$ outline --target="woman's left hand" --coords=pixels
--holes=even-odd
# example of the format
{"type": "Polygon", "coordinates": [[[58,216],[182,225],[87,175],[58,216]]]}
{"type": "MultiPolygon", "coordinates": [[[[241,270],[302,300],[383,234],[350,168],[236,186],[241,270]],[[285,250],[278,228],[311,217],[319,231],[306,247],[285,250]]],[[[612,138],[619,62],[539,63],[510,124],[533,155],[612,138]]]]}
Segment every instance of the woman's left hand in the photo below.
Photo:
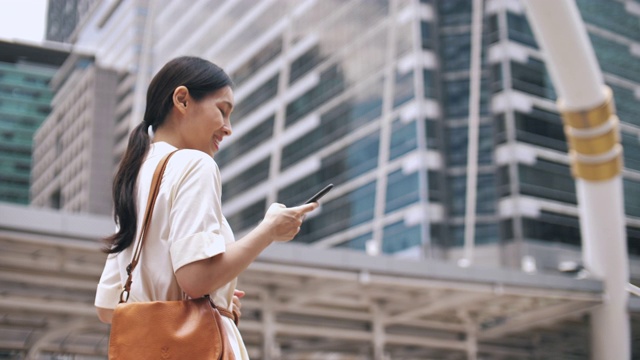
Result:
{"type": "Polygon", "coordinates": [[[231,310],[236,320],[236,324],[238,324],[241,316],[241,307],[242,307],[240,299],[245,296],[245,292],[241,290],[235,289],[234,294],[232,299],[231,310]]]}

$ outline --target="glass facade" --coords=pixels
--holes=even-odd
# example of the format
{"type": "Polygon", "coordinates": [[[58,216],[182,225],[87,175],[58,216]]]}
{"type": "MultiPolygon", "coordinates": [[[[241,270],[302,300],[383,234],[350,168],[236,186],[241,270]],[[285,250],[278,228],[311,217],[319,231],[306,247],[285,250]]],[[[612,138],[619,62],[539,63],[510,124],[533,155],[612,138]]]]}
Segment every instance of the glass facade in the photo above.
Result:
{"type": "Polygon", "coordinates": [[[29,190],[32,162],[32,147],[34,134],[49,114],[53,91],[49,88],[49,83],[56,70],[62,63],[67,54],[63,52],[12,43],[1,42],[0,48],[0,201],[24,204],[29,204],[29,190]]]}
{"type": "MultiPolygon", "coordinates": [[[[236,85],[236,108],[232,116],[234,132],[216,158],[223,175],[224,210],[236,232],[245,232],[258,222],[269,203],[277,201],[289,205],[297,204],[331,181],[337,187],[325,197],[321,209],[305,223],[295,241],[356,249],[374,253],[436,255],[457,249],[464,242],[471,44],[471,2],[466,0],[393,1],[329,0],[316,2],[282,1],[256,2],[251,8],[246,1],[228,3],[221,15],[203,21],[203,31],[226,33],[220,40],[209,44],[202,35],[181,49],[206,55],[229,71],[236,85]]],[[[504,6],[484,13],[481,75],[476,244],[497,245],[529,240],[578,244],[575,184],[568,167],[567,148],[562,122],[555,106],[557,96],[526,17],[517,7],[504,6]],[[502,213],[501,203],[524,197],[541,207],[539,218],[522,212],[502,213]],[[534,155],[504,159],[505,148],[525,149],[534,155]],[[489,57],[494,47],[524,48],[525,57],[506,50],[489,57]],[[569,212],[555,213],[542,209],[546,203],[562,204],[569,212]],[[517,97],[516,106],[499,107],[500,98],[517,97]]],[[[616,1],[607,12],[599,0],[578,0],[608,84],[612,87],[623,126],[622,141],[625,148],[625,187],[631,195],[640,180],[639,134],[639,56],[629,45],[640,41],[637,16],[616,1]]],[[[640,225],[634,201],[626,201],[631,230],[640,225]]],[[[169,39],[160,48],[170,49],[169,39]]],[[[160,18],[167,20],[172,10],[160,18]]]]}

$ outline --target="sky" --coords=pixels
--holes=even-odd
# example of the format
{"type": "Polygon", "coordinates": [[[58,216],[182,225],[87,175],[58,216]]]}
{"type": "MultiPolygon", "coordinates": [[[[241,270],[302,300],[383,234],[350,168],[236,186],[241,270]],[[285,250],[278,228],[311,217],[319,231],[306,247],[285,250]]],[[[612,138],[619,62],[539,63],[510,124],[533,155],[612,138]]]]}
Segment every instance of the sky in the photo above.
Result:
{"type": "Polygon", "coordinates": [[[5,39],[15,39],[39,42],[43,40],[45,36],[45,28],[46,18],[47,0],[0,0],[0,38],[5,39]]]}

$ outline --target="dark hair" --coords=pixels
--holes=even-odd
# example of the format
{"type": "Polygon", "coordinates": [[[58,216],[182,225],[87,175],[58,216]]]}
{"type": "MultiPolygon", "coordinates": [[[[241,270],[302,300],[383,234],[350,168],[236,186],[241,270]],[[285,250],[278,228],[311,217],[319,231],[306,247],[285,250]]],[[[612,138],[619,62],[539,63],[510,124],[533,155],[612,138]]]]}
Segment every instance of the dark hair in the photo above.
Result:
{"type": "Polygon", "coordinates": [[[137,227],[136,184],[139,171],[150,146],[150,139],[147,128],[151,126],[154,131],[164,122],[173,105],[173,94],[175,89],[180,86],[185,86],[189,91],[190,96],[197,101],[227,86],[232,86],[232,82],[228,75],[218,66],[206,60],[195,57],[180,57],[170,61],[155,75],[150,84],[147,93],[146,107],[143,120],[132,132],[129,137],[128,145],[113,182],[112,194],[114,206],[114,220],[119,226],[118,232],[105,239],[107,247],[103,250],[107,253],[119,253],[131,245],[135,238],[137,227]]]}

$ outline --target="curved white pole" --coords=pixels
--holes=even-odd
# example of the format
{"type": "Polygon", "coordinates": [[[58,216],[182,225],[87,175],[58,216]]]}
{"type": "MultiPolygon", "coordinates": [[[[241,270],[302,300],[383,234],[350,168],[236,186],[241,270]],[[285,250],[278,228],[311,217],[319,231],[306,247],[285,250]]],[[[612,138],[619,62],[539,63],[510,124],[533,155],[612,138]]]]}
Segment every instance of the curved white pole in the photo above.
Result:
{"type": "Polygon", "coordinates": [[[603,280],[605,287],[605,298],[602,306],[593,311],[591,327],[592,335],[592,359],[630,359],[630,333],[627,309],[628,258],[626,244],[626,234],[621,171],[621,148],[617,137],[615,142],[600,136],[610,129],[617,131],[617,118],[602,110],[609,100],[602,74],[576,4],[571,0],[525,0],[527,15],[537,40],[546,58],[546,64],[559,97],[559,104],[565,118],[565,131],[572,147],[572,169],[575,176],[581,227],[584,267],[595,276],[603,280]],[[584,141],[585,147],[576,148],[576,141],[584,141]],[[566,120],[569,113],[573,116],[574,122],[566,120]],[[586,176],[585,167],[594,170],[586,176]],[[605,119],[601,122],[592,120],[598,118],[605,119]],[[584,115],[584,123],[579,122],[584,115]]]}

